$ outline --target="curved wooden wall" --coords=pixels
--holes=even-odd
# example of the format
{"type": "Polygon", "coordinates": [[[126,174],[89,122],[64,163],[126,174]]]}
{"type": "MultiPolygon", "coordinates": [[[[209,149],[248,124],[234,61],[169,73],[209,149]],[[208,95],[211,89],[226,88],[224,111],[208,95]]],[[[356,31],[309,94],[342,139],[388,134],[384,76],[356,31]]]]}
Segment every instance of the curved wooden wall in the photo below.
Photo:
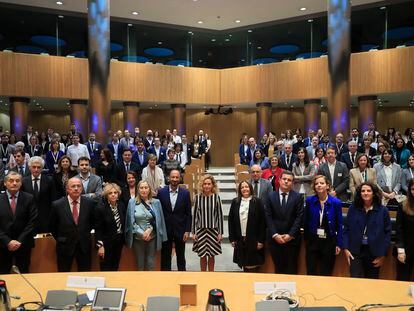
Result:
{"type": "MultiPolygon", "coordinates": [[[[326,97],[328,84],[327,58],[312,59],[257,66],[243,67],[221,70],[117,62],[111,62],[111,92],[113,100],[167,103],[204,104],[228,104],[270,102],[326,97]]],[[[61,57],[0,52],[0,95],[11,96],[44,97],[74,99],[88,99],[88,71],[87,60],[61,57]]],[[[414,47],[403,48],[353,54],[351,60],[351,95],[357,95],[405,92],[414,90],[414,47]]]]}

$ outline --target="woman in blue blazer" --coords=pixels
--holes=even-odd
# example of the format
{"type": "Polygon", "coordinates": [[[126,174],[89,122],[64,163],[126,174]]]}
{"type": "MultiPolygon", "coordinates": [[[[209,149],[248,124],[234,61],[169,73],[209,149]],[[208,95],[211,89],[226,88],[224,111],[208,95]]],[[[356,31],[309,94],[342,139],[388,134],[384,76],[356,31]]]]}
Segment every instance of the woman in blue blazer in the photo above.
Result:
{"type": "Polygon", "coordinates": [[[328,194],[330,190],[331,186],[327,177],[322,175],[318,175],[313,178],[312,187],[316,195],[307,198],[304,216],[304,234],[306,245],[306,256],[307,274],[312,275],[322,275],[327,276],[332,275],[336,257],[340,253],[342,246],[342,206],[340,200],[328,194]],[[319,266],[319,274],[318,271],[318,264],[319,266]]]}
{"type": "Polygon", "coordinates": [[[64,152],[60,150],[60,145],[59,141],[52,141],[52,142],[50,146],[50,150],[46,152],[45,161],[45,166],[48,170],[48,175],[52,175],[57,171],[60,158],[64,156],[64,152]]]}
{"type": "Polygon", "coordinates": [[[377,186],[369,182],[365,182],[357,187],[356,193],[353,204],[349,208],[345,225],[344,224],[343,243],[344,250],[350,269],[350,273],[351,277],[379,278],[379,269],[383,263],[390,244],[391,232],[391,224],[388,209],[381,204],[381,192],[377,186]]]}
{"type": "Polygon", "coordinates": [[[410,151],[406,147],[404,140],[402,138],[398,138],[395,140],[395,144],[393,150],[394,156],[396,163],[400,165],[402,169],[406,169],[408,166],[408,159],[410,155],[410,151]]]}
{"type": "Polygon", "coordinates": [[[159,200],[152,198],[151,190],[147,181],[140,181],[138,184],[138,195],[134,198],[130,199],[127,210],[125,231],[126,237],[126,243],[128,247],[132,247],[139,271],[151,271],[155,270],[156,251],[161,250],[162,242],[167,241],[167,233],[162,208],[159,200]]]}

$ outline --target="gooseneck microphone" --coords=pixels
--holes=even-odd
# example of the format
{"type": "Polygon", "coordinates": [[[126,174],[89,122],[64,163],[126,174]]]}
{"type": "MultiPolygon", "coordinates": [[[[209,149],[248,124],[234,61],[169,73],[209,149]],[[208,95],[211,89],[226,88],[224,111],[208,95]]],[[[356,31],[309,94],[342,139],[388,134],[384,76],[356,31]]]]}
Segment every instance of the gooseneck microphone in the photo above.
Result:
{"type": "Polygon", "coordinates": [[[42,296],[38,290],[37,290],[35,286],[32,285],[26,277],[22,274],[17,266],[13,265],[12,267],[12,271],[17,274],[21,276],[24,280],[38,295],[40,299],[42,307],[44,304],[44,302],[42,296]]]}

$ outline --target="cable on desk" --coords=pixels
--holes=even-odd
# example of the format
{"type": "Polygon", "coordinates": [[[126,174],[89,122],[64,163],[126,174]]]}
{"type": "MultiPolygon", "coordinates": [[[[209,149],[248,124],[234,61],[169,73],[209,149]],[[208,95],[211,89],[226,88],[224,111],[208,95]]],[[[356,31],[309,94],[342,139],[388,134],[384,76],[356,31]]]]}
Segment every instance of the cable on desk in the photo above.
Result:
{"type": "Polygon", "coordinates": [[[366,304],[356,309],[356,311],[361,311],[378,308],[388,308],[407,307],[414,307],[414,304],[382,304],[378,303],[380,304],[366,304]]]}
{"type": "Polygon", "coordinates": [[[304,298],[306,302],[306,299],[302,296],[309,295],[316,301],[322,301],[328,298],[332,297],[336,297],[351,304],[352,305],[351,310],[356,310],[356,306],[357,307],[355,303],[347,299],[346,299],[335,293],[333,293],[321,298],[317,298],[314,294],[310,293],[302,293],[304,294],[297,296],[304,298]]]}

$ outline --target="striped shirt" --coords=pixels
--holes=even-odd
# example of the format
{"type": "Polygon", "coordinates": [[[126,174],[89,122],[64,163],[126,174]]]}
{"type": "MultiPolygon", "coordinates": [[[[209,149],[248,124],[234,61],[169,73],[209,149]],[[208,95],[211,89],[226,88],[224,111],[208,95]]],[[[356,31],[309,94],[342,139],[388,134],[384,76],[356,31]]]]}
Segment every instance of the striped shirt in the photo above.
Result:
{"type": "Polygon", "coordinates": [[[193,235],[198,228],[213,228],[217,229],[220,234],[223,234],[223,217],[222,206],[220,197],[216,194],[209,195],[211,196],[197,195],[195,198],[194,213],[193,220],[192,229],[193,235]]]}

